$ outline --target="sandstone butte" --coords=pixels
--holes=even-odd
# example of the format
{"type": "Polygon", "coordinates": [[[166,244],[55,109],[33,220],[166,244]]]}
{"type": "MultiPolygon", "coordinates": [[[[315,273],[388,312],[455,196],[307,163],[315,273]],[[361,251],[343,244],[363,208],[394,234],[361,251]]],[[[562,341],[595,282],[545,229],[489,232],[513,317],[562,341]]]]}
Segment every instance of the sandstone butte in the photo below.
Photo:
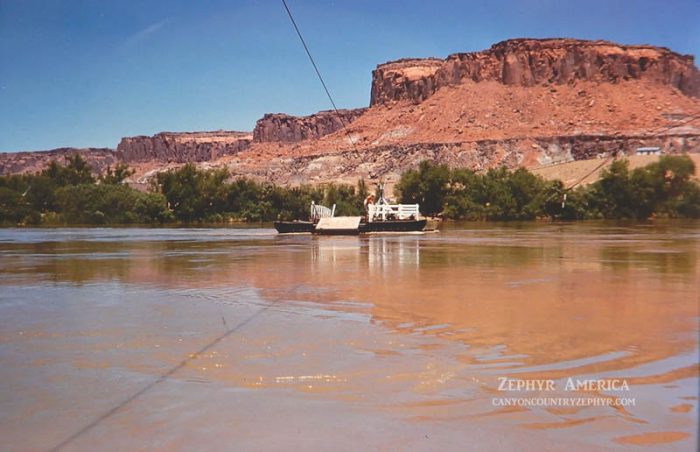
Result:
{"type": "MultiPolygon", "coordinates": [[[[516,39],[499,42],[486,51],[453,54],[446,58],[403,59],[378,65],[372,74],[371,99],[368,108],[321,112],[300,118],[283,114],[268,114],[258,120],[252,132],[227,131],[170,133],[123,138],[115,149],[68,149],[0,154],[0,174],[38,171],[51,160],[70,153],[80,152],[98,171],[122,161],[137,169],[132,184],[145,184],[153,174],[191,161],[202,167],[227,167],[233,176],[245,176],[284,185],[333,182],[384,181],[392,185],[403,171],[427,160],[479,170],[501,165],[510,167],[549,168],[560,163],[634,153],[641,146],[659,146],[665,154],[700,153],[700,74],[692,56],[678,54],[666,48],[643,45],[621,45],[609,42],[568,39],[516,39]]],[[[555,177],[557,172],[542,172],[555,177]]]]}

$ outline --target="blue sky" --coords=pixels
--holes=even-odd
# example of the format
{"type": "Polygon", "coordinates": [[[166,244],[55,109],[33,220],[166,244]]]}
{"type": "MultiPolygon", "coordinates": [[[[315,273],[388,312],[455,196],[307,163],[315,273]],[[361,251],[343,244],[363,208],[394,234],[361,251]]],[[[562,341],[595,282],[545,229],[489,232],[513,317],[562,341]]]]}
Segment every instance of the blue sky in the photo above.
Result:
{"type": "MultiPolygon", "coordinates": [[[[88,147],[115,147],[122,136],[149,135],[160,131],[229,130],[252,130],[256,120],[268,111],[304,114],[331,108],[279,0],[117,1],[0,0],[0,151],[39,150],[65,146],[88,147]]],[[[287,0],[339,107],[359,107],[368,105],[372,69],[381,62],[404,57],[446,56],[453,52],[481,50],[500,40],[518,37],[568,37],[611,40],[625,44],[655,44],[693,55],[700,54],[700,0],[611,0],[569,1],[565,0],[477,1],[359,0],[355,1],[287,0]]]]}

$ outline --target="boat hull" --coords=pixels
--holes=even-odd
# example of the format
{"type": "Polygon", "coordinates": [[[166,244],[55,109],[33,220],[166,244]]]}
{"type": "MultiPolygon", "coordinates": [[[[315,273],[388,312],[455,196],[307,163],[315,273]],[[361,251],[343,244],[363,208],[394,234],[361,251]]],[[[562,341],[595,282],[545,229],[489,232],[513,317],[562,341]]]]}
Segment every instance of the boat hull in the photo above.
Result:
{"type": "Polygon", "coordinates": [[[315,229],[314,234],[321,235],[359,235],[360,231],[359,227],[354,229],[315,229]]]}
{"type": "Polygon", "coordinates": [[[391,220],[370,222],[361,224],[359,232],[363,233],[382,232],[417,232],[422,231],[426,228],[427,220],[425,219],[418,220],[391,220]]]}
{"type": "Polygon", "coordinates": [[[274,222],[274,226],[278,233],[312,233],[322,235],[356,235],[362,233],[391,232],[418,232],[426,229],[427,219],[421,219],[419,220],[391,220],[360,223],[358,228],[347,229],[343,228],[337,229],[317,229],[315,223],[304,221],[284,221],[274,222]]]}

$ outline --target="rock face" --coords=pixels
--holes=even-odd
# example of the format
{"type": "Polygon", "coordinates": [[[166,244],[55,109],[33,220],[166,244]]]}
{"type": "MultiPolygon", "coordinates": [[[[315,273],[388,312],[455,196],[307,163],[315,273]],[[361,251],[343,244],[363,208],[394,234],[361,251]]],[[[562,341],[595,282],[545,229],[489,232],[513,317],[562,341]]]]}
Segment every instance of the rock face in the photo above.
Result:
{"type": "Polygon", "coordinates": [[[121,140],[117,147],[118,156],[126,162],[158,161],[166,163],[171,162],[177,163],[209,161],[228,155],[233,155],[247,148],[253,138],[249,132],[225,131],[216,131],[214,132],[191,132],[181,133],[163,132],[150,137],[146,136],[126,137],[121,140]]]}
{"type": "Polygon", "coordinates": [[[435,75],[444,64],[444,60],[433,58],[425,59],[403,59],[378,65],[372,73],[371,98],[370,106],[399,100],[411,100],[415,102],[423,101],[437,90],[435,75]]]}
{"type": "Polygon", "coordinates": [[[117,146],[118,157],[127,163],[146,162],[176,163],[212,161],[222,157],[235,155],[249,148],[252,142],[264,143],[269,142],[292,143],[309,139],[315,139],[337,131],[364,113],[366,109],[356,109],[354,110],[339,110],[340,115],[332,111],[323,111],[310,116],[298,117],[282,114],[267,114],[257,122],[253,133],[233,131],[193,132],[176,133],[172,132],[163,132],[150,136],[124,137],[117,146]]]}
{"type": "Polygon", "coordinates": [[[300,117],[279,113],[273,114],[266,114],[257,121],[253,134],[253,141],[258,142],[274,142],[291,143],[311,139],[319,138],[339,130],[363,114],[367,108],[357,109],[332,111],[322,111],[312,115],[300,117]]]}
{"type": "Polygon", "coordinates": [[[348,150],[341,153],[271,158],[263,164],[237,157],[233,165],[228,166],[232,175],[249,177],[261,181],[271,181],[283,185],[303,184],[333,181],[354,184],[361,178],[370,183],[385,181],[390,189],[399,179],[402,172],[414,168],[424,159],[453,167],[463,167],[480,170],[502,165],[511,168],[526,165],[526,160],[534,155],[538,156],[534,166],[568,162],[583,159],[604,158],[622,154],[633,155],[637,148],[643,146],[658,146],[664,154],[675,154],[700,150],[700,134],[672,134],[664,136],[647,135],[611,136],[569,136],[525,137],[502,140],[481,140],[468,142],[426,143],[416,143],[403,146],[388,145],[372,147],[359,150],[348,150]]]}
{"type": "Polygon", "coordinates": [[[623,80],[642,79],[672,86],[689,96],[700,97],[700,73],[694,65],[694,58],[689,55],[681,55],[664,48],[648,46],[624,46],[604,41],[590,41],[567,39],[515,39],[501,42],[482,52],[459,53],[448,56],[445,60],[427,59],[405,59],[379,65],[373,72],[370,106],[402,100],[420,102],[426,99],[441,87],[457,84],[466,79],[476,81],[496,81],[508,85],[528,86],[550,84],[569,84],[579,80],[615,83],[623,80]]]}
{"type": "Polygon", "coordinates": [[[395,181],[400,173],[424,159],[478,170],[501,165],[535,168],[553,163],[593,158],[620,153],[631,154],[640,146],[660,146],[664,153],[700,153],[700,74],[691,56],[684,56],[663,48],[648,46],[624,46],[607,42],[566,39],[516,39],[499,43],[482,52],[458,53],[443,59],[404,59],[379,65],[373,73],[370,108],[324,112],[302,117],[271,113],[258,120],[253,132],[224,131],[181,133],[162,132],[153,136],[123,137],[116,152],[106,149],[66,149],[34,153],[0,154],[0,172],[7,173],[35,171],[71,152],[80,152],[97,171],[122,160],[137,170],[137,181],[146,181],[156,173],[192,161],[203,167],[227,167],[232,175],[242,175],[279,184],[317,183],[335,181],[354,182],[358,179],[395,181]],[[347,133],[337,133],[346,125],[347,133]]]}
{"type": "Polygon", "coordinates": [[[116,154],[112,149],[106,148],[59,148],[47,151],[22,152],[10,153],[0,153],[0,174],[11,174],[32,173],[40,171],[46,167],[50,161],[54,160],[65,165],[67,157],[77,154],[81,155],[96,172],[101,172],[108,166],[113,166],[118,162],[118,158],[116,154]]]}

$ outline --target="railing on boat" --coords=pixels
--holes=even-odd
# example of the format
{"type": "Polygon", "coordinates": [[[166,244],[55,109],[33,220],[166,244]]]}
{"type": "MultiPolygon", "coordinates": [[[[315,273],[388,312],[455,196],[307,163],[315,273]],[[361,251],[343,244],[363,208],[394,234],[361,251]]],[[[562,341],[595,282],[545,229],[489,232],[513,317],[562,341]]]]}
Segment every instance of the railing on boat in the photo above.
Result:
{"type": "Polygon", "coordinates": [[[418,219],[420,214],[419,211],[419,204],[370,204],[367,206],[368,212],[368,221],[384,221],[394,219],[400,220],[411,219],[418,219]]]}
{"type": "Polygon", "coordinates": [[[312,200],[311,206],[310,217],[312,221],[317,220],[322,218],[333,217],[335,212],[336,205],[335,204],[330,208],[320,205],[315,204],[312,200]]]}

